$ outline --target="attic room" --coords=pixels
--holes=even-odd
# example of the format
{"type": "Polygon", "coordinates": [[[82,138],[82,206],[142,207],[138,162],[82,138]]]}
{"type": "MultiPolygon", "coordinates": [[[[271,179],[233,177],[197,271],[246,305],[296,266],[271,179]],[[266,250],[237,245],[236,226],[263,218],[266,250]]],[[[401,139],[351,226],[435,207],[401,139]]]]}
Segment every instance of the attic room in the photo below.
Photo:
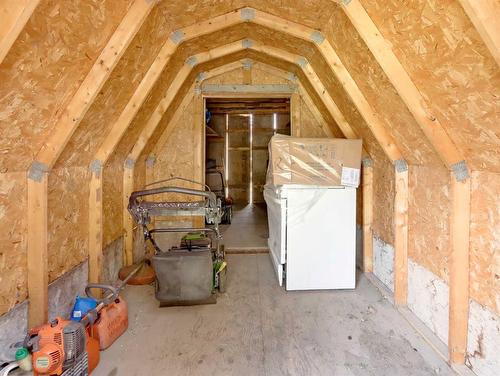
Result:
{"type": "Polygon", "coordinates": [[[0,0],[0,328],[0,375],[420,375],[496,376],[500,374],[500,2],[496,0],[202,0],[0,0]]]}

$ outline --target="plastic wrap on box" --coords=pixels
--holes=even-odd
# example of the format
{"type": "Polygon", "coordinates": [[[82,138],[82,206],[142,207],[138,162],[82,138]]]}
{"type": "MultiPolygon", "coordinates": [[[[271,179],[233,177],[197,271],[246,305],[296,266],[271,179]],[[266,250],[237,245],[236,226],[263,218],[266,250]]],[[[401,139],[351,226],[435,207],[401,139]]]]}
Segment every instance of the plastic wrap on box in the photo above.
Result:
{"type": "Polygon", "coordinates": [[[309,138],[299,138],[281,135],[276,135],[271,138],[269,145],[269,162],[266,183],[274,186],[289,184],[325,186],[337,186],[341,185],[355,188],[359,187],[362,146],[362,141],[357,139],[309,138]]]}

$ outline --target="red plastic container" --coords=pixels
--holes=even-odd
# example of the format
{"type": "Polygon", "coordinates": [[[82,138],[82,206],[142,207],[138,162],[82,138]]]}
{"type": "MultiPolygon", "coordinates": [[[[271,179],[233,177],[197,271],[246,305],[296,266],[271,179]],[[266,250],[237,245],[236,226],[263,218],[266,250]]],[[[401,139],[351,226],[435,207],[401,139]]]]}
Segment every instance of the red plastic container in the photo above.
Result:
{"type": "Polygon", "coordinates": [[[123,298],[118,297],[115,301],[102,309],[99,313],[99,317],[93,325],[92,324],[91,333],[92,337],[98,341],[100,350],[104,350],[113,344],[115,340],[121,336],[128,328],[128,309],[127,304],[123,298]]]}

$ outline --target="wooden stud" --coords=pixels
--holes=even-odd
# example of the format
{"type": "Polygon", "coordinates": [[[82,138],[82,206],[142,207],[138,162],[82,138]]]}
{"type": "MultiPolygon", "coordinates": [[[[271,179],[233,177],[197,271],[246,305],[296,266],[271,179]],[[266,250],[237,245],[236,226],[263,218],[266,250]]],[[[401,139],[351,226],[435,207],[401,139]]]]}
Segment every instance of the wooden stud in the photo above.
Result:
{"type": "Polygon", "coordinates": [[[459,0],[459,1],[492,55],[500,67],[500,3],[496,0],[459,0]]]}
{"type": "Polygon", "coordinates": [[[342,7],[350,20],[368,47],[379,64],[382,68],[420,127],[444,163],[448,168],[455,163],[465,160],[447,134],[444,128],[436,117],[432,114],[423,97],[398,59],[387,42],[383,37],[359,1],[360,0],[352,0],[342,7]]]}
{"type": "Polygon", "coordinates": [[[56,161],[100,90],[111,74],[114,68],[144,22],[155,3],[154,1],[139,0],[135,0],[131,7],[110,39],[81,85],[60,117],[52,133],[39,151],[35,160],[43,163],[51,169],[56,161]]]}
{"type": "Polygon", "coordinates": [[[291,132],[294,137],[300,137],[301,123],[300,112],[301,114],[300,101],[300,97],[298,93],[293,93],[295,94],[292,94],[290,99],[290,103],[291,132]]]}
{"type": "Polygon", "coordinates": [[[123,257],[124,261],[124,265],[133,265],[133,242],[134,222],[128,210],[129,199],[134,189],[134,167],[135,161],[127,160],[127,161],[124,167],[123,180],[123,190],[122,194],[123,210],[124,242],[124,252],[123,257]]]}
{"type": "Polygon", "coordinates": [[[451,174],[452,209],[451,228],[451,252],[450,256],[449,285],[449,337],[448,344],[450,361],[453,363],[462,364],[465,362],[465,357],[467,344],[469,306],[469,247],[470,213],[470,198],[471,192],[470,179],[460,182],[456,180],[455,176],[451,174]]]}
{"type": "Polygon", "coordinates": [[[118,118],[107,135],[94,157],[95,160],[102,160],[104,165],[110,156],[115,150],[129,126],[143,104],[157,80],[158,80],[165,67],[176,49],[176,44],[170,39],[168,39],[153,62],[142,80],[118,118]]]}
{"type": "Polygon", "coordinates": [[[194,148],[199,152],[195,153],[193,164],[195,172],[193,179],[203,184],[205,183],[205,176],[204,172],[205,168],[205,100],[200,92],[195,93],[193,102],[194,108],[194,134],[198,135],[195,139],[194,148]]]}
{"type": "Polygon", "coordinates": [[[248,69],[244,68],[243,71],[243,84],[248,85],[252,85],[252,69],[251,65],[248,69]]]}
{"type": "Polygon", "coordinates": [[[373,205],[374,201],[373,178],[373,161],[368,158],[363,161],[362,171],[363,175],[362,179],[363,201],[363,269],[365,273],[373,273],[373,233],[372,229],[373,221],[373,205]]]}
{"type": "MultiPolygon", "coordinates": [[[[153,112],[129,154],[128,159],[136,160],[142,152],[156,128],[161,119],[180,89],[193,68],[189,63],[186,63],[179,71],[177,75],[169,87],[166,91],[166,94],[159,103],[153,112]]],[[[202,53],[193,56],[186,61],[189,62],[193,62],[196,64],[200,64],[216,58],[240,51],[244,48],[241,40],[236,42],[224,45],[202,53]]]]}
{"type": "Polygon", "coordinates": [[[102,200],[103,182],[102,167],[92,172],[90,184],[89,203],[89,282],[94,283],[102,282],[101,277],[102,272],[103,246],[102,242],[103,236],[103,205],[102,200]]]}
{"type": "Polygon", "coordinates": [[[16,0],[14,1],[2,1],[0,5],[0,64],[1,64],[16,40],[24,28],[29,19],[34,12],[40,1],[41,0],[16,0]]]}
{"type": "Polygon", "coordinates": [[[394,301],[396,305],[403,306],[407,304],[408,284],[408,197],[409,193],[408,182],[408,168],[401,170],[396,165],[395,178],[395,198],[394,211],[395,233],[395,241],[394,248],[395,252],[394,259],[394,301]]]}
{"type": "Polygon", "coordinates": [[[28,178],[27,183],[28,210],[27,217],[28,232],[27,243],[28,247],[27,260],[28,291],[29,295],[28,326],[33,327],[46,323],[48,319],[48,269],[47,246],[47,223],[48,219],[47,204],[48,176],[44,172],[38,181],[28,178]]]}

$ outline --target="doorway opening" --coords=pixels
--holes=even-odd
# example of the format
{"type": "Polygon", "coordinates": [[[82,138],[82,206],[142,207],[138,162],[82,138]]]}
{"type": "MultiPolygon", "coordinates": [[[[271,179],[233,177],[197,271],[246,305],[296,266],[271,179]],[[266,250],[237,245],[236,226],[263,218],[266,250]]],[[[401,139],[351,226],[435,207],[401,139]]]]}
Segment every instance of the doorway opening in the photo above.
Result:
{"type": "Polygon", "coordinates": [[[269,159],[268,144],[273,135],[278,134],[291,135],[290,98],[206,98],[206,143],[205,152],[206,182],[212,190],[223,192],[225,202],[231,205],[231,209],[226,205],[222,226],[226,251],[246,251],[267,249],[267,211],[263,193],[266,182],[267,167],[269,159]],[[228,214],[229,209],[233,214],[228,214]]]}

